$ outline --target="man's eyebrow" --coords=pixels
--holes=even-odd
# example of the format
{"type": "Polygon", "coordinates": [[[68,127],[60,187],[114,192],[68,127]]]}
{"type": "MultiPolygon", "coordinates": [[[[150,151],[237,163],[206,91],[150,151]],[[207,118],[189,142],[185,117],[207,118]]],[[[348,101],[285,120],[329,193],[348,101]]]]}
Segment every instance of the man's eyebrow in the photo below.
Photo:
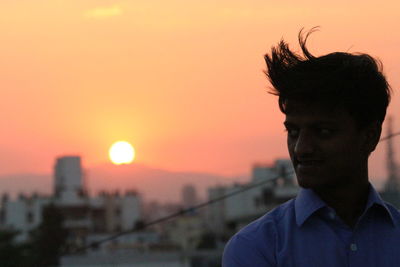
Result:
{"type": "MultiPolygon", "coordinates": [[[[322,126],[333,126],[337,124],[337,122],[329,120],[320,120],[322,121],[317,121],[309,123],[307,123],[307,126],[315,127],[322,126]]],[[[289,121],[285,121],[283,122],[284,126],[289,127],[297,127],[297,124],[289,121]]]]}

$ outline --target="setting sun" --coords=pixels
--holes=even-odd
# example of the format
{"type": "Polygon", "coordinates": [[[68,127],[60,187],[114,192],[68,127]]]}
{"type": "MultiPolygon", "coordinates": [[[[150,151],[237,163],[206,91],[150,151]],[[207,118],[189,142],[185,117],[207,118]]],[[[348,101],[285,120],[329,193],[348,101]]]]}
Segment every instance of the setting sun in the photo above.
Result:
{"type": "Polygon", "coordinates": [[[134,159],[135,155],[135,151],[132,145],[129,143],[125,141],[118,141],[112,145],[109,151],[109,155],[111,162],[118,165],[123,164],[127,164],[131,163],[134,159]]]}

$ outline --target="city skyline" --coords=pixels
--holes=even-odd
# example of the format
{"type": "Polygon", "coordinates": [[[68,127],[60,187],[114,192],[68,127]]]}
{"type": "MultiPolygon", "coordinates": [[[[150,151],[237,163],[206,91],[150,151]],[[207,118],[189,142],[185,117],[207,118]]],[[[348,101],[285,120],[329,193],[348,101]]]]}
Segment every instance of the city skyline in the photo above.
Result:
{"type": "MultiPolygon", "coordinates": [[[[263,73],[264,68],[263,55],[283,37],[295,48],[298,31],[303,27],[309,28],[319,25],[321,29],[310,38],[310,49],[315,55],[335,51],[366,52],[381,59],[388,79],[395,92],[387,114],[394,114],[393,130],[397,131],[400,127],[396,112],[400,105],[400,99],[396,91],[400,83],[396,70],[400,69],[399,38],[394,34],[399,3],[393,1],[377,9],[374,3],[337,1],[332,5],[311,1],[294,4],[238,1],[202,2],[183,5],[178,1],[135,2],[121,1],[117,3],[93,1],[80,2],[42,0],[40,5],[36,2],[7,1],[0,4],[2,41],[3,45],[0,56],[2,106],[0,110],[0,121],[4,127],[0,134],[0,177],[23,173],[50,174],[54,158],[63,155],[81,155],[85,165],[90,168],[108,162],[108,148],[116,140],[127,140],[136,148],[136,163],[172,171],[213,173],[228,176],[248,174],[252,165],[257,162],[271,162],[276,158],[287,157],[282,115],[277,108],[277,99],[266,92],[269,85],[263,73]]],[[[386,179],[385,146],[379,145],[376,153],[372,154],[370,176],[374,179],[386,179]]],[[[395,151],[399,151],[399,141],[394,139],[395,151]]]]}

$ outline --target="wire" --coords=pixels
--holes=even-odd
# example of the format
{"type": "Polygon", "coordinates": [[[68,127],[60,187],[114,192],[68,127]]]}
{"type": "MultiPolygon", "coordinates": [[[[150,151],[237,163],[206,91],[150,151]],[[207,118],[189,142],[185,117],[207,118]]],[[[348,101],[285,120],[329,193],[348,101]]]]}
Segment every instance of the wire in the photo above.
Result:
{"type": "MultiPolygon", "coordinates": [[[[135,228],[131,230],[123,231],[105,238],[98,241],[93,242],[89,245],[83,246],[67,253],[61,253],[61,256],[74,254],[77,253],[82,252],[88,249],[98,247],[100,244],[114,240],[124,235],[133,233],[137,231],[141,230],[153,225],[164,222],[169,220],[197,210],[201,208],[223,200],[233,196],[263,185],[270,182],[275,180],[285,175],[290,175],[294,172],[289,172],[282,175],[279,175],[273,178],[268,179],[258,183],[253,183],[246,185],[248,186],[241,187],[241,189],[210,200],[186,209],[183,209],[179,211],[166,216],[144,224],[140,227],[135,228]]],[[[400,136],[400,132],[396,132],[380,139],[379,142],[387,140],[396,136],[400,136]]]]}
{"type": "MultiPolygon", "coordinates": [[[[186,209],[183,209],[177,212],[173,213],[169,215],[155,220],[144,224],[142,227],[135,228],[131,230],[123,231],[98,241],[93,242],[90,244],[77,249],[68,254],[73,254],[81,252],[86,250],[90,248],[98,247],[100,244],[117,239],[118,237],[138,231],[153,225],[167,221],[175,217],[181,216],[187,213],[191,213],[201,208],[223,200],[233,196],[249,190],[271,182],[283,176],[280,175],[273,178],[268,179],[258,183],[252,183],[246,186],[241,187],[241,189],[210,200],[194,206],[186,209]]],[[[288,175],[293,174],[293,170],[292,172],[288,172],[283,175],[288,175]]]]}

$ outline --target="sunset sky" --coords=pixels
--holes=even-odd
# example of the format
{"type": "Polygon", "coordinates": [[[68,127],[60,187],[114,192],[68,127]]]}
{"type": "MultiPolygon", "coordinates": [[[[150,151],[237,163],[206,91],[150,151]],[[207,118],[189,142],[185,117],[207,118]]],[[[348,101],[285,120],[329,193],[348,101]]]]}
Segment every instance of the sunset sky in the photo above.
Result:
{"type": "MultiPolygon", "coordinates": [[[[277,157],[287,157],[282,115],[278,110],[276,98],[266,92],[269,85],[263,73],[265,66],[262,56],[283,37],[297,50],[297,32],[302,28],[321,27],[309,40],[310,51],[318,55],[335,51],[366,52],[382,60],[386,74],[395,92],[389,112],[394,118],[394,131],[400,131],[400,95],[397,91],[400,84],[400,34],[398,29],[400,4],[396,1],[385,1],[385,5],[377,5],[377,1],[330,1],[206,0],[201,1],[165,0],[110,1],[104,0],[16,0],[0,2],[0,124],[0,175],[19,173],[50,173],[56,157],[62,155],[81,155],[86,168],[108,161],[108,149],[116,140],[126,140],[135,147],[137,163],[175,171],[200,171],[232,176],[249,173],[252,164],[256,162],[271,162],[277,157]]],[[[385,177],[385,147],[382,143],[372,158],[371,177],[385,177]]],[[[400,162],[400,136],[393,141],[400,162]]]]}

